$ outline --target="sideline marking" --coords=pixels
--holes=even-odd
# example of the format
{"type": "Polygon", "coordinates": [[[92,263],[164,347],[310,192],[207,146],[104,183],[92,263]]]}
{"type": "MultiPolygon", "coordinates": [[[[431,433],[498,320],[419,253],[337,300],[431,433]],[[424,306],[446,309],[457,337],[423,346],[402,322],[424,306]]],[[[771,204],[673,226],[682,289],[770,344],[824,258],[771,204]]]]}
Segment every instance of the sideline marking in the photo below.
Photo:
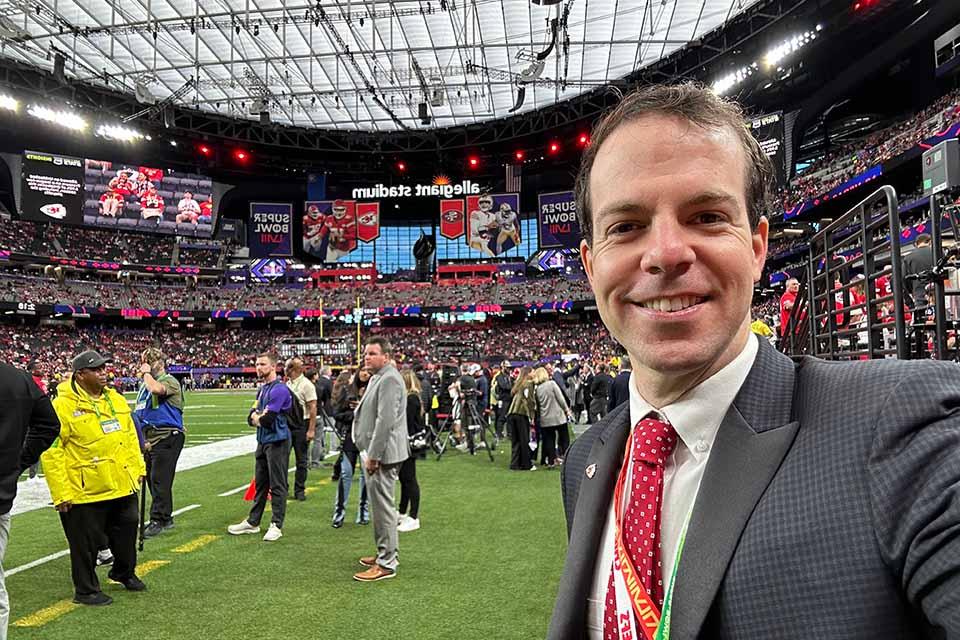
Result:
{"type": "Polygon", "coordinates": [[[249,487],[249,483],[247,483],[238,487],[219,494],[218,493],[218,497],[225,497],[239,493],[245,490],[249,487]]]}
{"type": "Polygon", "coordinates": [[[29,615],[19,619],[12,623],[12,626],[19,627],[37,627],[42,626],[82,606],[75,603],[68,599],[58,602],[29,615]]]}
{"type": "Polygon", "coordinates": [[[64,556],[69,555],[69,548],[49,555],[12,569],[5,572],[6,576],[9,577],[18,573],[41,565],[64,556]]]}
{"type": "Polygon", "coordinates": [[[189,553],[198,549],[220,538],[222,536],[210,534],[204,534],[189,542],[177,547],[171,551],[175,553],[189,553]]]}
{"type": "Polygon", "coordinates": [[[188,506],[172,512],[170,516],[176,516],[200,507],[202,506],[199,504],[193,504],[188,506]]]}

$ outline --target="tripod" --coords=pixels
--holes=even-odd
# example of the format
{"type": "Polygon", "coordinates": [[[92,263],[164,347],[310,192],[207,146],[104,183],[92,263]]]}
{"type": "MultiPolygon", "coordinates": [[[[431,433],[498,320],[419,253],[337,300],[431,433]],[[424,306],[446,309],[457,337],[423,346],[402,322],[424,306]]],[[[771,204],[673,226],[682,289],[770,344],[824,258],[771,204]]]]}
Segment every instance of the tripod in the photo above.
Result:
{"type": "MultiPolygon", "coordinates": [[[[491,462],[495,461],[492,448],[496,446],[489,443],[487,431],[492,431],[488,421],[484,420],[478,411],[475,403],[472,398],[466,400],[462,399],[458,401],[460,405],[460,419],[461,425],[466,424],[466,433],[468,450],[471,455],[475,454],[477,436],[486,450],[491,462]]],[[[437,460],[441,459],[450,444],[454,439],[453,426],[455,422],[456,411],[450,414],[437,415],[441,419],[434,437],[433,447],[437,454],[437,460]]]]}

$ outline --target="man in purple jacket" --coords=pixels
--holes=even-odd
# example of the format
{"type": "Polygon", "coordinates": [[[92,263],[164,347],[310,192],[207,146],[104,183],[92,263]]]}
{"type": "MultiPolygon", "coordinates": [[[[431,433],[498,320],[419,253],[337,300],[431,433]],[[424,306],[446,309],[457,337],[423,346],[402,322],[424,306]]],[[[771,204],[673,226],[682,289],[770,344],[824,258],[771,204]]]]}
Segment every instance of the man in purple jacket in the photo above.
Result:
{"type": "Polygon", "coordinates": [[[256,404],[248,416],[248,424],[256,429],[258,443],[255,455],[255,483],[256,491],[253,504],[248,518],[227,528],[231,535],[256,534],[260,531],[260,522],[266,505],[268,490],[271,496],[272,519],[263,540],[269,542],[278,540],[282,535],[288,489],[287,469],[291,444],[291,434],[287,420],[287,413],[291,410],[292,398],[290,390],[277,376],[277,356],[273,353],[263,353],[258,356],[256,362],[256,372],[262,384],[258,392],[256,404]]]}

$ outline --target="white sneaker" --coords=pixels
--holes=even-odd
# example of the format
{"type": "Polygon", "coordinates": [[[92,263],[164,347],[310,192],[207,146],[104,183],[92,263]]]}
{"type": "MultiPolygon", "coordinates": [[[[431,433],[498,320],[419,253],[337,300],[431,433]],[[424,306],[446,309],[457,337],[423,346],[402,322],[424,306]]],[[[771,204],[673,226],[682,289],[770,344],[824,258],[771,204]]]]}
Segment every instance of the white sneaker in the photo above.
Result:
{"type": "Polygon", "coordinates": [[[414,531],[420,528],[420,522],[418,518],[416,519],[407,517],[405,521],[398,526],[398,532],[407,532],[414,531]]]}
{"type": "Polygon", "coordinates": [[[233,535],[252,534],[256,534],[260,532],[260,527],[252,525],[246,520],[245,520],[240,523],[228,526],[228,533],[233,535]]]}
{"type": "Polygon", "coordinates": [[[263,541],[268,542],[276,541],[282,537],[282,531],[275,523],[271,523],[266,533],[263,537],[263,541]]]}
{"type": "Polygon", "coordinates": [[[403,526],[406,521],[410,519],[406,514],[399,514],[398,521],[398,527],[403,526]]]}
{"type": "Polygon", "coordinates": [[[105,549],[103,550],[99,550],[97,556],[96,565],[99,566],[109,565],[113,563],[114,558],[110,549],[105,549]]]}

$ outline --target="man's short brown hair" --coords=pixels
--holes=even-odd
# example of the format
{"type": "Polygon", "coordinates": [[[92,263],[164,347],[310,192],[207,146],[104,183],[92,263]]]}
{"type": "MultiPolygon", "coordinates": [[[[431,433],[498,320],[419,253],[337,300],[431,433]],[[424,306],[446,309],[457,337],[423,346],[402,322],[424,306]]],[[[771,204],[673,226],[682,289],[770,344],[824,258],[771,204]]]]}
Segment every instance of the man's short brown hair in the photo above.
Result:
{"type": "Polygon", "coordinates": [[[583,237],[588,244],[592,244],[593,234],[589,184],[591,171],[598,152],[604,141],[621,126],[649,115],[662,115],[675,117],[705,129],[729,129],[734,132],[743,150],[747,168],[745,200],[751,229],[755,229],[762,215],[766,214],[771,198],[774,171],[773,165],[749,130],[743,111],[737,103],[721,98],[708,88],[693,82],[673,85],[651,85],[626,96],[615,108],[597,122],[590,137],[590,144],[584,151],[575,184],[576,207],[583,237]]]}
{"type": "Polygon", "coordinates": [[[391,343],[386,338],[379,336],[370,337],[366,342],[366,346],[376,345],[380,347],[382,353],[388,356],[392,354],[393,350],[391,343]]]}
{"type": "Polygon", "coordinates": [[[263,358],[267,358],[270,363],[275,366],[279,360],[277,353],[272,351],[267,351],[258,354],[256,359],[263,358]]]}

